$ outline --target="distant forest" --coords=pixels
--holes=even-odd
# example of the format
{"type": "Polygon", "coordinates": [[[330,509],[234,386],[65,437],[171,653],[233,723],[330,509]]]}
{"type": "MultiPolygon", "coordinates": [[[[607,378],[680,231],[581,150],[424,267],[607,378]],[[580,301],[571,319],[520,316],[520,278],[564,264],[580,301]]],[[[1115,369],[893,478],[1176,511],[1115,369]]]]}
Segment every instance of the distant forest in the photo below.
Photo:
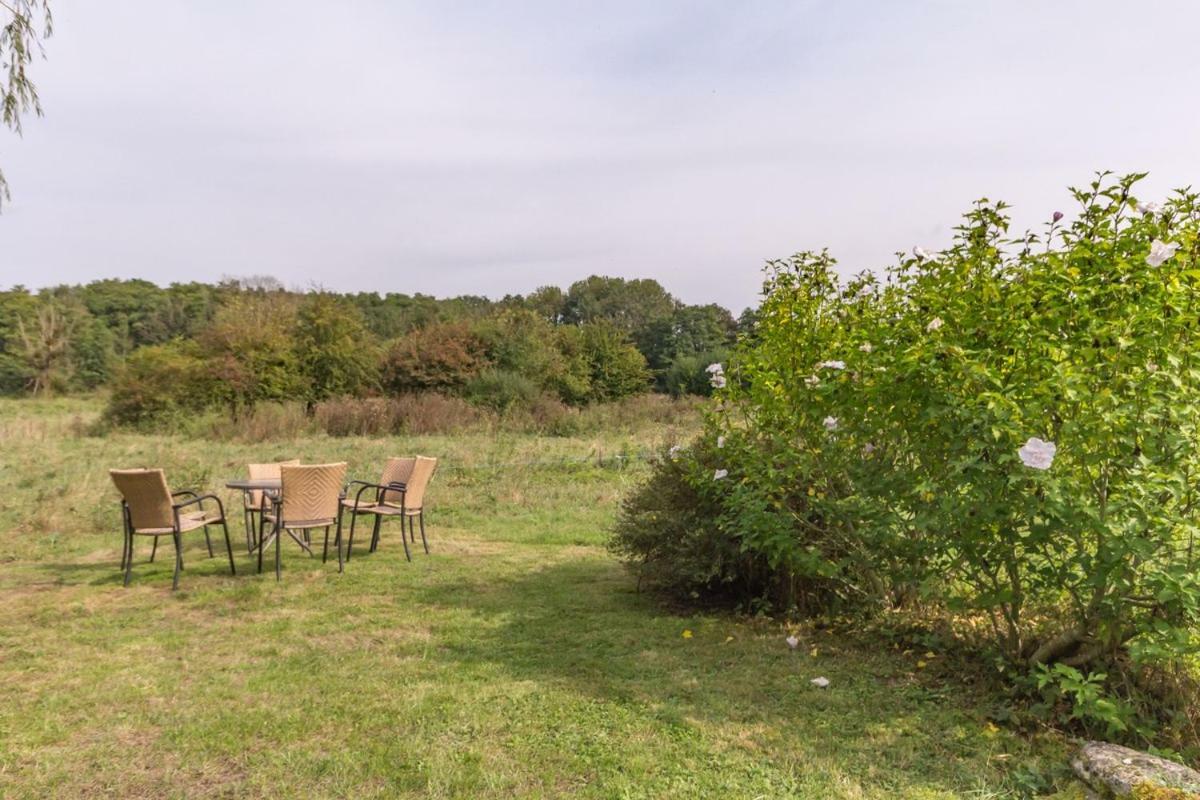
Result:
{"type": "Polygon", "coordinates": [[[185,411],[225,406],[235,415],[264,401],[303,401],[308,408],[333,397],[371,397],[436,392],[500,411],[549,397],[572,407],[619,399],[638,393],[705,394],[710,390],[704,367],[725,357],[740,331],[750,324],[748,311],[740,320],[718,305],[686,305],[655,281],[593,276],[562,289],[551,286],[497,300],[474,296],[439,299],[425,295],[291,291],[270,277],[229,280],[217,284],[175,283],[164,288],[145,280],[102,280],[79,286],[61,286],[33,292],[19,286],[0,293],[0,392],[11,395],[83,392],[108,387],[110,420],[123,424],[147,423],[185,411]]]}

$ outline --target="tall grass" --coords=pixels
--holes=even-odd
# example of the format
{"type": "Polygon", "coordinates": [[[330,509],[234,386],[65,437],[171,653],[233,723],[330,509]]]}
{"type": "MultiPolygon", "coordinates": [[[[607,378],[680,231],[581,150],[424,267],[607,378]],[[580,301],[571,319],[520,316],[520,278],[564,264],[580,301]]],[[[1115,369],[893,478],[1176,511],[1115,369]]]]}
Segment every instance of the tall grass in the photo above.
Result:
{"type": "Polygon", "coordinates": [[[473,406],[460,398],[434,393],[419,393],[390,398],[343,398],[320,403],[315,410],[315,426],[330,436],[371,436],[404,434],[417,435],[472,432],[488,428],[494,415],[473,406]]]}
{"type": "MultiPolygon", "coordinates": [[[[323,433],[331,437],[505,433],[562,436],[588,435],[609,431],[631,432],[649,426],[691,430],[696,427],[704,399],[688,397],[678,399],[650,394],[581,408],[571,407],[546,394],[502,411],[481,407],[454,396],[430,392],[383,398],[337,398],[318,404],[310,416],[301,403],[262,403],[235,416],[221,409],[160,422],[153,432],[175,434],[185,438],[254,443],[291,440],[323,433]]],[[[53,425],[57,430],[46,430],[42,435],[54,434],[65,422],[24,418],[7,424],[21,427],[21,433],[53,425]]],[[[92,427],[97,436],[110,432],[102,423],[92,427]]],[[[77,420],[71,429],[76,433],[85,426],[77,420]]],[[[0,418],[0,431],[6,423],[0,418]]]]}

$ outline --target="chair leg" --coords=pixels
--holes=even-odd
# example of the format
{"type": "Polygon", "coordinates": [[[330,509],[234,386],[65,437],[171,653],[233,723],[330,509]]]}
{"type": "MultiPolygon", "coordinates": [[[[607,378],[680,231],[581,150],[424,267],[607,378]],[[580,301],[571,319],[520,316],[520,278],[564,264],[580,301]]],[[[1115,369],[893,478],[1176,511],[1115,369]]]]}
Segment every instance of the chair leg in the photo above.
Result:
{"type": "Polygon", "coordinates": [[[209,526],[205,524],[204,528],[204,532],[206,543],[210,558],[214,557],[214,552],[213,550],[209,533],[209,526]]]}
{"type": "Polygon", "coordinates": [[[130,535],[128,530],[123,530],[122,551],[120,570],[124,572],[126,564],[130,557],[129,548],[130,550],[130,535]]]}
{"type": "Polygon", "coordinates": [[[243,508],[243,519],[245,527],[247,552],[249,554],[253,552],[252,534],[253,520],[250,510],[243,508]]]}
{"type": "MultiPolygon", "coordinates": [[[[124,577],[124,586],[128,586],[131,578],[131,574],[133,559],[133,534],[131,530],[128,534],[128,540],[129,555],[124,565],[125,572],[124,577]]],[[[157,541],[157,536],[154,540],[157,541]]]]}
{"type": "Polygon", "coordinates": [[[172,591],[178,590],[179,576],[183,568],[181,549],[180,533],[174,532],[173,537],[175,546],[176,556],[175,569],[173,579],[172,591]]]}
{"type": "Polygon", "coordinates": [[[264,549],[263,522],[261,519],[258,527],[259,533],[257,541],[258,560],[257,567],[258,574],[261,574],[263,569],[263,553],[264,549]]]}
{"type": "Polygon", "coordinates": [[[335,542],[338,555],[338,565],[339,573],[343,573],[344,564],[342,554],[342,513],[340,509],[337,520],[335,542]]]}
{"type": "Polygon", "coordinates": [[[227,547],[227,551],[231,569],[231,574],[236,576],[236,570],[228,528],[226,521],[222,518],[222,524],[227,547]]]}
{"type": "Polygon", "coordinates": [[[429,549],[426,537],[423,509],[419,513],[419,524],[422,541],[425,553],[429,554],[429,549]]]}
{"type": "Polygon", "coordinates": [[[410,549],[408,541],[404,533],[404,518],[402,515],[401,519],[402,525],[401,534],[401,539],[404,549],[406,560],[410,562],[412,561],[410,549]]]}
{"type": "Polygon", "coordinates": [[[281,580],[281,540],[282,532],[280,522],[277,521],[276,525],[275,546],[275,567],[277,582],[281,580]]]}
{"type": "Polygon", "coordinates": [[[375,552],[378,546],[380,537],[381,527],[383,516],[382,514],[377,514],[374,525],[371,543],[369,548],[369,552],[375,552]]]}
{"type": "Polygon", "coordinates": [[[156,555],[157,545],[159,539],[158,535],[153,538],[152,551],[149,561],[153,563],[156,555]]]}
{"type": "Polygon", "coordinates": [[[327,562],[328,549],[329,541],[329,526],[326,526],[325,531],[323,547],[322,564],[327,562]]]}
{"type": "Polygon", "coordinates": [[[351,556],[356,519],[359,515],[352,512],[351,515],[351,522],[346,552],[345,559],[348,562],[351,556]]]}

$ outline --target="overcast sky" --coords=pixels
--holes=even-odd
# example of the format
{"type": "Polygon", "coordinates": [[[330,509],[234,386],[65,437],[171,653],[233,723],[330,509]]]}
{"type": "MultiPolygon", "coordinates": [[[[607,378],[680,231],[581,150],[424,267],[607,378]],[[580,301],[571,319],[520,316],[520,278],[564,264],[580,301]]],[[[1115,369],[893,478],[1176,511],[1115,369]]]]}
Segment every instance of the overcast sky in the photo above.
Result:
{"type": "Polygon", "coordinates": [[[1171,188],[1200,182],[1200,62],[1195,49],[1200,3],[1184,0],[773,2],[493,2],[53,0],[57,30],[35,72],[47,116],[28,122],[23,140],[0,130],[0,158],[15,195],[0,217],[0,286],[83,282],[102,277],[144,277],[160,282],[267,274],[299,287],[499,296],[599,274],[655,278],[682,299],[741,308],[756,301],[764,259],[829,246],[847,274],[888,264],[897,250],[944,246],[961,212],[981,195],[1012,201],[1019,228],[1070,207],[1066,186],[1086,183],[1095,169],[1151,171],[1144,196],[1158,200],[1171,188]]]}

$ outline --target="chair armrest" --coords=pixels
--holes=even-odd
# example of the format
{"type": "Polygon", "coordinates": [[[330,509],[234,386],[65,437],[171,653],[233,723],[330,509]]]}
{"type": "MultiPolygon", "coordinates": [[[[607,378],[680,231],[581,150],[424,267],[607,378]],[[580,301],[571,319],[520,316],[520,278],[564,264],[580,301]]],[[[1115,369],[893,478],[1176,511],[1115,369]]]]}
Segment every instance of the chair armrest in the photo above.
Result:
{"type": "Polygon", "coordinates": [[[398,491],[402,493],[405,491],[405,485],[397,482],[393,482],[386,485],[357,480],[352,480],[347,485],[343,497],[347,496],[349,491],[350,487],[356,485],[360,487],[355,494],[354,507],[356,511],[360,506],[362,494],[367,490],[372,489],[376,490],[375,504],[380,503],[384,494],[389,491],[398,491]]]}
{"type": "Polygon", "coordinates": [[[185,496],[189,496],[194,498],[198,496],[198,492],[191,490],[179,490],[181,491],[172,492],[171,495],[173,497],[185,496]]]}
{"type": "Polygon", "coordinates": [[[224,519],[225,515],[224,511],[223,504],[220,498],[213,494],[195,495],[193,498],[180,503],[173,504],[173,508],[175,512],[192,505],[199,505],[203,511],[203,502],[207,500],[212,500],[217,503],[221,518],[224,519]]]}

